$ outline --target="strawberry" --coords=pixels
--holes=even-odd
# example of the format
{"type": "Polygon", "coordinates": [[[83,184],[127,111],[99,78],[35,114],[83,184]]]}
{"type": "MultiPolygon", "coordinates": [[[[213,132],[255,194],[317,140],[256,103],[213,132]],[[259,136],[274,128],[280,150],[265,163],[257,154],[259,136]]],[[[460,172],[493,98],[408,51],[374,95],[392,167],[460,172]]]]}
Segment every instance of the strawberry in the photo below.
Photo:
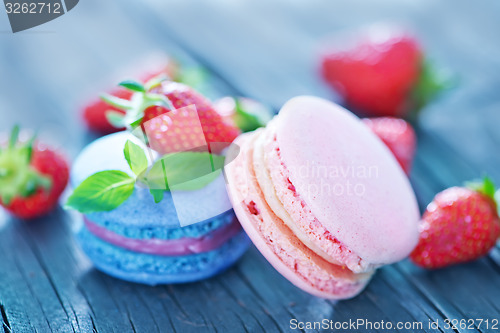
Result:
{"type": "Polygon", "coordinates": [[[416,135],[411,125],[403,119],[388,117],[382,117],[378,118],[365,118],[361,120],[385,143],[394,155],[406,174],[409,175],[416,148],[416,135]]]}
{"type": "MultiPolygon", "coordinates": [[[[83,110],[83,116],[88,128],[96,132],[103,134],[107,134],[119,131],[125,128],[117,128],[110,124],[106,117],[106,113],[108,110],[112,110],[116,112],[125,113],[118,108],[111,106],[99,98],[97,98],[85,106],[83,110]]],[[[129,100],[132,96],[132,92],[122,88],[118,88],[113,90],[108,93],[111,95],[120,98],[129,100]]]]}
{"type": "Polygon", "coordinates": [[[500,221],[494,196],[495,192],[494,186],[490,179],[486,178],[481,186],[475,185],[470,188],[458,187],[452,187],[438,194],[427,208],[423,216],[420,226],[420,236],[419,243],[410,256],[414,263],[425,268],[438,268],[474,260],[488,253],[494,246],[500,234],[500,221]]]}
{"type": "Polygon", "coordinates": [[[125,110],[125,116],[110,113],[108,116],[117,127],[124,125],[132,129],[140,127],[147,136],[151,147],[162,154],[197,148],[204,146],[208,143],[214,151],[219,151],[225,145],[220,143],[230,143],[239,135],[240,131],[234,124],[228,121],[215,111],[210,101],[187,85],[158,78],[154,78],[144,85],[133,81],[126,81],[121,83],[122,86],[134,91],[133,102],[117,99],[110,96],[104,97],[108,102],[125,110]],[[198,130],[201,124],[202,133],[198,130]],[[190,106],[194,105],[195,109],[190,106]]]}
{"type": "MultiPolygon", "coordinates": [[[[82,109],[83,118],[89,129],[101,134],[108,134],[126,129],[123,127],[117,128],[109,122],[106,116],[106,112],[111,110],[116,112],[125,113],[121,109],[111,106],[100,98],[93,99],[82,109]]],[[[154,70],[150,69],[146,70],[141,76],[141,81],[145,82],[159,75],[164,74],[170,77],[177,77],[179,74],[179,65],[174,61],[170,59],[159,69],[154,70]]],[[[118,87],[106,93],[118,98],[129,100],[134,93],[122,87],[118,87]]]]}
{"type": "Polygon", "coordinates": [[[423,53],[418,42],[406,32],[387,27],[375,26],[362,34],[357,42],[351,47],[327,51],[322,58],[322,75],[327,82],[343,96],[348,106],[370,117],[384,116],[405,117],[411,110],[420,108],[447,85],[442,77],[438,77],[423,60],[423,53]]]}
{"type": "Polygon", "coordinates": [[[25,219],[35,218],[48,213],[58,203],[58,199],[68,183],[69,172],[67,162],[60,154],[38,143],[34,143],[34,138],[25,143],[19,143],[18,138],[19,130],[16,126],[12,132],[8,146],[0,150],[0,204],[15,216],[25,219]]]}

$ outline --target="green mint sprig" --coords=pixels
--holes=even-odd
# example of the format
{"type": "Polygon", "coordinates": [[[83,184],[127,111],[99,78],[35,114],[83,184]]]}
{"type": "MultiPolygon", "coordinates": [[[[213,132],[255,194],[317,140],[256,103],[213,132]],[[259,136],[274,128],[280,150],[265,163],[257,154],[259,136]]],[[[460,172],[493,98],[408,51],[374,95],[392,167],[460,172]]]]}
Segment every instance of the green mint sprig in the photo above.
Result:
{"type": "Polygon", "coordinates": [[[214,180],[220,173],[224,164],[224,156],[214,155],[207,152],[183,152],[168,154],[159,159],[149,168],[147,158],[143,149],[128,139],[124,148],[124,155],[127,162],[134,175],[134,177],[120,170],[109,170],[98,172],[88,177],[75,189],[65,205],[66,209],[74,209],[84,213],[108,211],[114,210],[122,204],[132,195],[136,183],[140,182],[148,187],[156,203],[161,202],[164,196],[164,192],[173,190],[188,191],[196,190],[204,187],[214,180]]]}
{"type": "Polygon", "coordinates": [[[108,170],[95,173],[82,182],[74,191],[72,195],[69,197],[65,207],[77,210],[83,213],[89,213],[103,211],[110,211],[116,208],[126,201],[134,191],[135,179],[126,173],[118,170],[108,170]]]}
{"type": "Polygon", "coordinates": [[[118,207],[132,195],[138,175],[142,174],[148,167],[147,157],[142,148],[135,144],[128,139],[124,148],[124,155],[130,168],[135,175],[135,177],[118,170],[109,170],[98,172],[90,176],[86,179],[76,188],[68,199],[65,208],[78,210],[82,213],[87,213],[105,211],[110,211],[118,207]]]}

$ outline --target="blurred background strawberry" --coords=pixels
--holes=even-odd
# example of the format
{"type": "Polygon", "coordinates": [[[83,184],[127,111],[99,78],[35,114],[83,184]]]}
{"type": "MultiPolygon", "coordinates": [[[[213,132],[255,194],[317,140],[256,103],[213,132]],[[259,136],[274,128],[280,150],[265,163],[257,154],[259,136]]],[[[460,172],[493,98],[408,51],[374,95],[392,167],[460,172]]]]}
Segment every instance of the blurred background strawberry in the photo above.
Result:
{"type": "Polygon", "coordinates": [[[376,24],[338,38],[336,42],[325,43],[321,61],[321,73],[326,82],[342,96],[347,107],[364,115],[372,117],[387,116],[407,118],[410,112],[418,110],[438,95],[440,91],[452,84],[450,76],[434,70],[426,59],[421,45],[414,35],[400,27],[384,24],[376,24]]]}

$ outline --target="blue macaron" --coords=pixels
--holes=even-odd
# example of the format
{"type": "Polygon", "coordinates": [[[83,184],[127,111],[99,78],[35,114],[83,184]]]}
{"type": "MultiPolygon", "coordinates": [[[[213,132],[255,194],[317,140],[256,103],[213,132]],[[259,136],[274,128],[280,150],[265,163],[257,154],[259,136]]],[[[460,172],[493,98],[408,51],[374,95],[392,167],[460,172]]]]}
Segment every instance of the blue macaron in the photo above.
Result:
{"type": "MultiPolygon", "coordinates": [[[[236,262],[248,248],[250,242],[236,219],[226,192],[224,178],[221,173],[216,179],[201,189],[190,191],[165,191],[164,198],[160,203],[155,203],[148,188],[137,184],[131,196],[121,205],[112,211],[85,214],[77,232],[77,237],[83,250],[93,262],[96,268],[112,276],[125,280],[152,285],[160,284],[192,282],[210,277],[224,270],[236,262]]],[[[106,136],[95,141],[86,147],[77,158],[72,168],[71,179],[72,186],[76,187],[89,176],[102,170],[118,170],[132,174],[123,154],[123,149],[128,139],[147,150],[148,148],[129,132],[121,132],[106,136]]],[[[156,158],[155,153],[148,150],[149,163],[156,158]]]]}

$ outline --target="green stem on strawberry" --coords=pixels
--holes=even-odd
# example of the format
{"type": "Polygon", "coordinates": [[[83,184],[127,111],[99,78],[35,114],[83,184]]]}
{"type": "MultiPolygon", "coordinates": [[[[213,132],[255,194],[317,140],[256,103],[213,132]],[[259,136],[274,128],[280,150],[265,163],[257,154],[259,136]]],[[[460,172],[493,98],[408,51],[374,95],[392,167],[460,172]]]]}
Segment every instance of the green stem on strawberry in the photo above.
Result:
{"type": "Polygon", "coordinates": [[[420,73],[419,77],[411,92],[412,111],[410,114],[410,118],[415,119],[421,109],[425,107],[428,103],[444,91],[452,88],[457,85],[458,81],[456,77],[446,70],[438,69],[427,59],[423,59],[422,61],[420,73]]]}
{"type": "Polygon", "coordinates": [[[492,199],[493,200],[495,200],[495,192],[496,190],[494,182],[487,176],[484,176],[482,181],[478,181],[468,182],[466,183],[466,187],[476,191],[492,199]]]}
{"type": "MultiPolygon", "coordinates": [[[[498,215],[500,216],[500,189],[496,189],[494,182],[488,176],[484,176],[482,181],[468,182],[466,183],[466,187],[476,191],[484,195],[492,200],[497,210],[498,215]]],[[[499,239],[500,241],[500,236],[499,239]]]]}
{"type": "Polygon", "coordinates": [[[30,165],[33,153],[34,136],[25,143],[19,144],[19,127],[15,126],[12,130],[8,145],[5,149],[0,150],[0,199],[3,203],[8,205],[15,197],[27,197],[34,193],[39,188],[50,189],[52,183],[50,178],[40,173],[30,165]]]}
{"type": "MultiPolygon", "coordinates": [[[[500,189],[496,189],[496,187],[492,179],[487,176],[484,176],[482,181],[465,182],[466,187],[476,191],[482,194],[491,199],[497,210],[498,216],[500,216],[500,189]]],[[[500,240],[500,237],[497,239],[500,240]]]]}
{"type": "Polygon", "coordinates": [[[467,182],[466,187],[473,190],[478,192],[484,195],[492,200],[496,208],[500,217],[500,205],[499,207],[500,199],[500,189],[497,190],[493,181],[488,176],[484,176],[482,181],[467,182]]]}
{"type": "Polygon", "coordinates": [[[154,106],[159,106],[170,110],[174,109],[174,107],[170,100],[165,96],[161,94],[152,93],[151,90],[158,86],[164,81],[168,79],[167,75],[161,75],[153,78],[144,84],[131,80],[122,81],[119,85],[134,92],[134,94],[131,100],[122,99],[108,94],[102,94],[101,99],[112,106],[113,106],[126,112],[124,114],[111,110],[106,113],[107,120],[114,126],[118,128],[126,127],[130,130],[135,128],[141,121],[144,116],[144,111],[148,108],[154,106]]]}
{"type": "Polygon", "coordinates": [[[264,127],[269,122],[272,117],[270,111],[266,109],[263,105],[259,105],[253,109],[245,106],[239,98],[235,98],[235,107],[234,122],[243,132],[247,132],[252,131],[260,127],[264,127]]]}

